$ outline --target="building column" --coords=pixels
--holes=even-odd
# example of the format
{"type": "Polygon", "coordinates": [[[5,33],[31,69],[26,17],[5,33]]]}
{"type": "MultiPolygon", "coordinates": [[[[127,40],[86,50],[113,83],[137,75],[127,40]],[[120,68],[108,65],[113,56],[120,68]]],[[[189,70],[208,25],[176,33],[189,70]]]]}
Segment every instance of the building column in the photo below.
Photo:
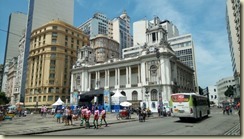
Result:
{"type": "Polygon", "coordinates": [[[127,67],[129,68],[129,73],[128,84],[131,84],[131,66],[127,67]]]}
{"type": "Polygon", "coordinates": [[[88,75],[88,87],[90,91],[91,88],[91,72],[89,72],[88,75]]]}
{"type": "MultiPolygon", "coordinates": [[[[74,90],[74,73],[71,73],[71,90],[69,91],[73,92],[74,90]]],[[[47,90],[44,90],[44,93],[47,93],[45,91],[47,90]]]]}
{"type": "Polygon", "coordinates": [[[138,78],[137,83],[141,83],[141,78],[140,71],[141,73],[140,67],[141,67],[139,63],[137,67],[138,67],[138,78]]]}
{"type": "Polygon", "coordinates": [[[128,67],[126,67],[126,85],[129,84],[129,76],[128,67]]]}
{"type": "Polygon", "coordinates": [[[118,67],[118,86],[120,86],[120,69],[118,67]]]}
{"type": "Polygon", "coordinates": [[[111,71],[107,70],[107,85],[109,89],[110,85],[109,80],[110,76],[110,72],[111,71]]]}
{"type": "Polygon", "coordinates": [[[117,85],[118,75],[117,73],[119,72],[117,70],[119,69],[115,69],[115,87],[117,85]]]}

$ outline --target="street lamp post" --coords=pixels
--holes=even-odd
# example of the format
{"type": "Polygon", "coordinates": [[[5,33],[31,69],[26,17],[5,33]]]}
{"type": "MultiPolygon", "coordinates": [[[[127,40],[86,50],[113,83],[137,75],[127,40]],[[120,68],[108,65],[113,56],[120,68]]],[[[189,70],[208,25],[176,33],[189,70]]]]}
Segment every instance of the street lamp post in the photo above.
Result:
{"type": "Polygon", "coordinates": [[[146,90],[145,91],[145,95],[147,103],[148,108],[149,110],[149,92],[147,87],[145,88],[146,90]]]}

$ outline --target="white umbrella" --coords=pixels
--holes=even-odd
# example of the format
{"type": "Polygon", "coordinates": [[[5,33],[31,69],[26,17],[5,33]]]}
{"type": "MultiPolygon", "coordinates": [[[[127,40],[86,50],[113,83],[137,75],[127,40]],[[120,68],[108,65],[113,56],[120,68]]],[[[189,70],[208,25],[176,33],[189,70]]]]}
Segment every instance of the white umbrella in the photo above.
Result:
{"type": "Polygon", "coordinates": [[[125,101],[126,102],[121,102],[120,105],[124,107],[128,107],[132,105],[132,103],[125,101]]]}
{"type": "Polygon", "coordinates": [[[25,103],[21,102],[17,102],[16,105],[23,105],[25,103]]]}

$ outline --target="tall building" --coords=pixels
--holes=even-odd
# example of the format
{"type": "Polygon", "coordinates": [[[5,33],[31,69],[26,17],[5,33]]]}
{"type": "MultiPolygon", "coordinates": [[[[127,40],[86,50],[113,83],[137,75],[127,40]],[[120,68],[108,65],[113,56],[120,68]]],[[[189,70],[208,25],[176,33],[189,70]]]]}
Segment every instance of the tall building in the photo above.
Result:
{"type": "Polygon", "coordinates": [[[240,4],[240,0],[227,0],[226,3],[226,15],[227,29],[229,44],[230,53],[232,65],[233,75],[235,79],[236,84],[235,88],[236,96],[234,97],[240,98],[240,77],[241,73],[240,68],[240,32],[241,28],[240,23],[241,23],[240,14],[241,8],[240,4]]]}
{"type": "Polygon", "coordinates": [[[217,81],[216,86],[217,86],[218,98],[218,100],[220,106],[223,101],[227,101],[229,102],[233,100],[225,96],[225,91],[227,91],[228,87],[233,86],[234,88],[236,84],[235,83],[234,77],[232,76],[228,77],[227,77],[220,79],[221,80],[217,81]]]}
{"type": "Polygon", "coordinates": [[[7,66],[9,62],[10,62],[13,57],[17,57],[19,54],[18,47],[19,41],[21,37],[21,36],[25,30],[26,27],[27,15],[23,13],[19,12],[13,12],[15,13],[11,13],[9,17],[8,30],[6,43],[4,61],[4,72],[2,82],[3,83],[1,89],[1,91],[5,92],[7,77],[8,70],[7,66]]]}
{"type": "Polygon", "coordinates": [[[10,103],[11,105],[15,105],[17,97],[17,96],[18,95],[14,94],[15,84],[16,77],[17,65],[18,59],[17,57],[13,57],[9,63],[9,72],[8,70],[6,85],[7,83],[6,91],[5,93],[7,97],[9,97],[11,99],[10,103]]]}
{"type": "Polygon", "coordinates": [[[92,39],[98,35],[101,34],[106,35],[110,38],[118,42],[119,42],[119,56],[121,59],[122,55],[122,49],[126,48],[131,47],[133,43],[133,39],[130,33],[130,18],[125,11],[120,15],[121,16],[115,18],[112,20],[108,19],[105,14],[99,13],[95,13],[93,17],[78,27],[80,29],[85,33],[88,35],[90,35],[90,39],[92,39]]]}
{"type": "Polygon", "coordinates": [[[198,92],[199,92],[198,88],[197,71],[195,55],[195,48],[193,40],[191,34],[184,34],[186,35],[182,35],[175,37],[169,38],[168,40],[172,49],[174,50],[176,55],[179,59],[182,62],[186,65],[190,67],[195,71],[194,74],[195,91],[198,92]]]}
{"type": "Polygon", "coordinates": [[[21,100],[23,103],[25,96],[25,87],[26,79],[27,75],[26,74],[29,54],[30,44],[31,32],[42,25],[47,23],[52,20],[58,19],[63,21],[69,24],[73,25],[74,9],[74,0],[51,0],[53,1],[47,0],[30,0],[29,2],[28,15],[27,25],[26,36],[26,40],[24,56],[23,65],[23,73],[21,83],[21,100]]]}
{"type": "Polygon", "coordinates": [[[77,50],[85,45],[89,45],[89,38],[80,30],[76,28],[71,25],[59,20],[53,20],[42,26],[32,31],[31,38],[29,56],[28,60],[28,64],[25,95],[25,107],[32,108],[36,106],[45,105],[49,107],[60,97],[64,102],[69,99],[70,91],[70,72],[77,59],[77,50]]]}
{"type": "Polygon", "coordinates": [[[23,34],[23,35],[19,42],[19,52],[17,66],[16,77],[15,81],[14,90],[15,102],[20,102],[21,86],[22,84],[21,83],[23,68],[23,60],[24,56],[25,44],[25,34],[23,34]]]}
{"type": "Polygon", "coordinates": [[[80,29],[86,34],[90,36],[91,39],[95,37],[96,35],[101,34],[108,35],[108,20],[106,16],[107,15],[105,15],[101,13],[95,13],[93,17],[78,27],[80,29]]]}
{"type": "Polygon", "coordinates": [[[113,19],[112,21],[113,27],[111,33],[112,31],[113,37],[112,39],[116,40],[120,45],[120,49],[119,54],[120,52],[120,59],[122,56],[122,49],[130,47],[132,47],[133,43],[133,41],[130,31],[130,18],[127,14],[125,10],[120,16],[113,19]]]}

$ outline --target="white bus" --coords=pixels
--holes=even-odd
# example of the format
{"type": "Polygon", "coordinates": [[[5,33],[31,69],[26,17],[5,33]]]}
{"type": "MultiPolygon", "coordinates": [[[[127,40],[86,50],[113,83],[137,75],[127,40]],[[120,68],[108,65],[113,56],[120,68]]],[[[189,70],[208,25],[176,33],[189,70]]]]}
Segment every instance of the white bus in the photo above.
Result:
{"type": "Polygon", "coordinates": [[[170,104],[172,116],[177,117],[179,117],[180,120],[184,120],[188,118],[201,119],[203,118],[201,117],[208,116],[210,113],[210,105],[208,97],[199,95],[195,93],[177,93],[171,95],[170,104]]]}

